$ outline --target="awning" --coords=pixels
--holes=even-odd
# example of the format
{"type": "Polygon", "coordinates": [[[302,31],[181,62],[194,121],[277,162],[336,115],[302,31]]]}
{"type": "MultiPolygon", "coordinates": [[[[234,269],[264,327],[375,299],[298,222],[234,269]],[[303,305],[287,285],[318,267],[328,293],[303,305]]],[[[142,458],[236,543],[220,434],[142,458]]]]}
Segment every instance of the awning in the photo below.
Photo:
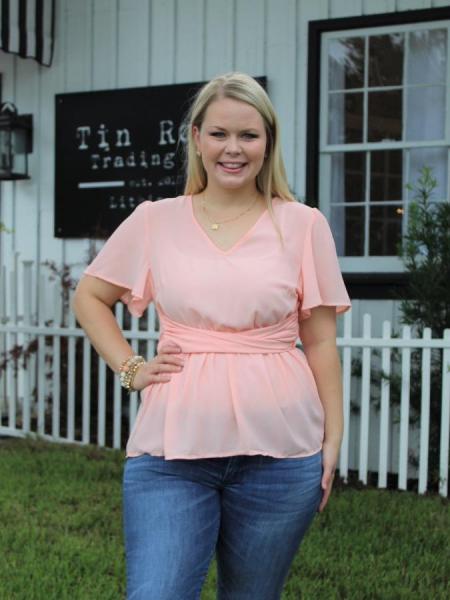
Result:
{"type": "Polygon", "coordinates": [[[54,32],[55,8],[55,0],[0,0],[0,49],[6,52],[17,54],[21,57],[34,59],[44,66],[50,66],[53,58],[54,32]]]}

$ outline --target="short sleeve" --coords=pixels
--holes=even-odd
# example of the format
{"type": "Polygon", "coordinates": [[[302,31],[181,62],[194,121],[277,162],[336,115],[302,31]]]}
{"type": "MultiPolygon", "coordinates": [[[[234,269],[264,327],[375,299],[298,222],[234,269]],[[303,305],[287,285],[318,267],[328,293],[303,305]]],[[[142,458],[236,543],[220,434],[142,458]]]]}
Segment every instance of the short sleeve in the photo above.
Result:
{"type": "Polygon", "coordinates": [[[312,308],[322,305],[336,307],[336,313],[342,313],[349,309],[351,304],[341,273],[334,241],[328,222],[321,212],[317,209],[313,209],[313,218],[305,238],[302,262],[297,290],[300,298],[300,320],[310,317],[312,308]]]}
{"type": "Polygon", "coordinates": [[[138,205],[130,215],[121,223],[107,240],[102,248],[95,258],[84,271],[84,274],[92,275],[111,283],[128,289],[120,299],[128,308],[129,312],[133,315],[140,317],[153,299],[152,282],[149,264],[150,260],[149,251],[149,228],[148,217],[151,201],[144,201],[138,205]]]}

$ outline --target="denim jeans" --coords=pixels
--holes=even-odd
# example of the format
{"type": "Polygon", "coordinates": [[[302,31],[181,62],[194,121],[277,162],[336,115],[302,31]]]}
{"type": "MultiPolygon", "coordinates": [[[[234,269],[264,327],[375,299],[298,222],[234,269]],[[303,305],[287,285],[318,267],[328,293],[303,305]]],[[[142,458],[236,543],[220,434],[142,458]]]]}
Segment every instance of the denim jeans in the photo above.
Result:
{"type": "Polygon", "coordinates": [[[322,451],[310,456],[299,458],[277,458],[260,455],[240,455],[202,459],[170,459],[146,454],[125,459],[123,480],[123,519],[127,578],[127,600],[198,600],[212,557],[216,552],[218,600],[278,600],[281,596],[283,585],[302,538],[311,523],[321,501],[322,451]]]}

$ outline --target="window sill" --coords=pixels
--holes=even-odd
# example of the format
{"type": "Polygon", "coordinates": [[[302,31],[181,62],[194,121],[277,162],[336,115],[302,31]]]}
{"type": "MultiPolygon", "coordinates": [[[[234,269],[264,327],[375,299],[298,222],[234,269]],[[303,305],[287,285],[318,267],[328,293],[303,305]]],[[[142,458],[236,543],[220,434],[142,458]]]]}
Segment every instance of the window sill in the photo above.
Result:
{"type": "Polygon", "coordinates": [[[344,273],[343,274],[344,281],[351,299],[371,299],[400,300],[405,290],[408,283],[408,273],[344,273]]]}

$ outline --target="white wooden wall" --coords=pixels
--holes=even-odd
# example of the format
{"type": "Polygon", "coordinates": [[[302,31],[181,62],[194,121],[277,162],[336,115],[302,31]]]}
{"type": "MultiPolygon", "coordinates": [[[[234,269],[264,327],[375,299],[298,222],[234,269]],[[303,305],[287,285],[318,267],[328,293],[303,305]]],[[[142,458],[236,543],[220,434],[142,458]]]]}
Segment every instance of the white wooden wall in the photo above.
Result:
{"type": "MultiPolygon", "coordinates": [[[[73,276],[78,277],[86,261],[88,240],[63,240],[54,238],[54,96],[58,93],[200,81],[230,70],[239,70],[268,77],[269,92],[281,120],[283,148],[290,184],[297,195],[304,196],[305,190],[307,55],[307,33],[309,20],[445,6],[450,2],[441,0],[73,0],[56,0],[56,33],[54,62],[51,68],[42,67],[29,58],[25,60],[0,51],[0,72],[2,76],[3,100],[13,101],[21,113],[33,113],[35,143],[31,163],[31,181],[2,182],[0,194],[0,220],[15,231],[10,234],[0,234],[0,263],[10,267],[16,260],[53,261],[74,265],[73,276]]],[[[359,301],[354,304],[354,331],[358,331],[361,313],[369,311],[374,317],[374,327],[377,335],[382,319],[389,318],[395,322],[398,311],[393,303],[359,301]]],[[[37,309],[37,292],[33,303],[37,309]]]]}

